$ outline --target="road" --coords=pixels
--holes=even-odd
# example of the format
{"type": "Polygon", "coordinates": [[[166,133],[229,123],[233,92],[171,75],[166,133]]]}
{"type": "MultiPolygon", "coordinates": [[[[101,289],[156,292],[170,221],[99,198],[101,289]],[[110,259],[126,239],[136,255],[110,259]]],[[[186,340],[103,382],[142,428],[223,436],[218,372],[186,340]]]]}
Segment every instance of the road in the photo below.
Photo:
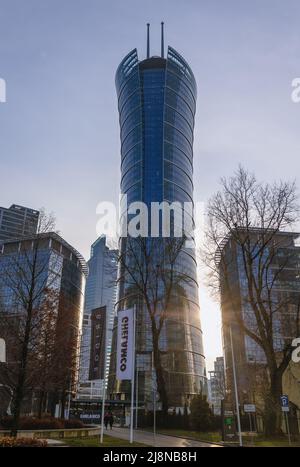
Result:
{"type": "MultiPolygon", "coordinates": [[[[162,447],[183,447],[223,447],[216,444],[207,443],[184,438],[177,437],[157,434],[155,440],[153,433],[139,430],[134,430],[134,441],[145,444],[149,446],[162,447]]],[[[129,438],[129,429],[125,428],[120,428],[116,427],[111,430],[110,429],[103,431],[106,435],[128,440],[129,438]]]]}

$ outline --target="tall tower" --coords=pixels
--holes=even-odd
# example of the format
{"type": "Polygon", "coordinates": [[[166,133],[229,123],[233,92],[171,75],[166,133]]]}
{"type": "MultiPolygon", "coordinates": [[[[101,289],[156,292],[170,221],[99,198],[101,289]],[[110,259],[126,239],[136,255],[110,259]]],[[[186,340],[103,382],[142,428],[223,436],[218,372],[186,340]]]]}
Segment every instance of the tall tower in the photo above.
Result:
{"type": "MultiPolygon", "coordinates": [[[[137,50],[132,50],[120,63],[116,75],[121,141],[121,193],[127,195],[127,204],[141,200],[148,206],[153,202],[193,202],[193,134],[196,105],[196,84],[194,76],[188,64],[172,47],[168,47],[166,58],[164,52],[163,22],[162,25],[161,56],[150,56],[149,24],[147,34],[147,58],[139,62],[137,50]]],[[[170,407],[182,407],[195,394],[206,387],[206,378],[199,305],[195,252],[195,248],[184,249],[181,259],[189,280],[181,297],[173,297],[177,305],[171,316],[166,320],[160,342],[165,378],[170,407]]],[[[151,363],[151,341],[145,320],[141,316],[146,310],[137,308],[137,332],[136,361],[138,372],[138,381],[139,401],[152,389],[151,363]]],[[[124,384],[120,384],[115,378],[115,362],[116,340],[114,340],[108,389],[108,397],[127,398],[129,394],[124,384]]],[[[119,292],[119,302],[126,303],[126,284],[119,292]]]]}

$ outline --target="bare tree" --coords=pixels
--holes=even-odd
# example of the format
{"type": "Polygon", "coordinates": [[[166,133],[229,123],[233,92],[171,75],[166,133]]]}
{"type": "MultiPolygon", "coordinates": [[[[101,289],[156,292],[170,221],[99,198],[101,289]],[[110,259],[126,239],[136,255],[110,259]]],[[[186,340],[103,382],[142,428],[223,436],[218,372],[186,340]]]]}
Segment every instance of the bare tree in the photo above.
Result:
{"type": "Polygon", "coordinates": [[[54,230],[55,221],[53,215],[48,216],[42,211],[40,215],[37,234],[29,239],[20,240],[18,249],[10,251],[9,243],[5,246],[3,255],[1,259],[0,290],[3,305],[0,316],[0,329],[7,341],[9,360],[0,373],[3,386],[12,394],[12,404],[13,422],[12,435],[16,436],[18,429],[22,403],[27,392],[34,384],[37,368],[35,368],[38,348],[41,343],[41,331],[44,325],[45,314],[49,311],[49,304],[53,299],[53,292],[59,271],[54,264],[49,265],[49,258],[43,249],[46,233],[54,230]]]}
{"type": "Polygon", "coordinates": [[[247,336],[263,354],[266,361],[265,371],[268,375],[268,389],[265,399],[264,425],[266,434],[272,434],[280,431],[281,421],[281,412],[279,402],[282,391],[282,377],[289,363],[291,355],[291,339],[284,339],[279,349],[276,339],[280,334],[284,336],[297,336],[299,332],[299,282],[295,270],[289,277],[297,286],[287,294],[280,289],[280,283],[288,280],[289,268],[293,267],[294,249],[282,231],[293,228],[298,218],[298,208],[295,183],[282,182],[270,184],[259,183],[256,178],[240,166],[233,177],[221,180],[221,190],[211,197],[207,210],[206,246],[203,253],[204,260],[209,269],[208,280],[211,288],[217,296],[221,291],[223,320],[225,327],[234,322],[238,323],[241,334],[247,336]],[[239,274],[245,279],[242,287],[238,278],[233,274],[238,261],[239,274]]]}
{"type": "Polygon", "coordinates": [[[162,360],[163,351],[160,339],[167,318],[171,316],[173,310],[179,308],[181,299],[186,293],[185,288],[191,280],[183,264],[180,260],[180,256],[184,254],[186,237],[161,238],[129,237],[121,240],[120,251],[116,250],[117,260],[119,267],[118,284],[121,300],[118,305],[119,309],[137,303],[139,310],[145,310],[149,320],[152,340],[153,362],[156,376],[157,390],[159,394],[163,412],[167,413],[169,405],[168,396],[165,379],[165,372],[162,360]]]}

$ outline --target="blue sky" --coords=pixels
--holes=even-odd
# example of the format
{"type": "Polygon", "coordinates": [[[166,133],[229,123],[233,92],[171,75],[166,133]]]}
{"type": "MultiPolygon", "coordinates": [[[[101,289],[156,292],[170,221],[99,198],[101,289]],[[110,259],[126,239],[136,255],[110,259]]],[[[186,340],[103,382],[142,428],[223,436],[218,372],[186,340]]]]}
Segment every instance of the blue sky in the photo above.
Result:
{"type": "MultiPolygon", "coordinates": [[[[90,244],[96,239],[96,205],[101,201],[116,201],[119,193],[119,131],[114,79],[115,70],[123,56],[136,46],[141,59],[145,56],[146,22],[151,22],[151,52],[158,55],[160,21],[165,21],[165,41],[181,53],[191,65],[198,83],[198,103],[196,120],[194,153],[195,163],[194,181],[196,201],[205,201],[217,188],[220,176],[232,174],[239,162],[265,180],[298,178],[300,165],[300,105],[291,101],[291,81],[300,75],[300,4],[298,0],[164,0],[140,1],[130,0],[0,0],[0,76],[7,82],[7,104],[0,104],[0,150],[1,166],[0,205],[7,206],[14,202],[35,208],[43,206],[56,214],[58,228],[66,239],[88,258],[90,244]]],[[[208,298],[206,288],[200,287],[205,348],[210,369],[214,357],[221,353],[220,322],[218,306],[208,298]]]]}

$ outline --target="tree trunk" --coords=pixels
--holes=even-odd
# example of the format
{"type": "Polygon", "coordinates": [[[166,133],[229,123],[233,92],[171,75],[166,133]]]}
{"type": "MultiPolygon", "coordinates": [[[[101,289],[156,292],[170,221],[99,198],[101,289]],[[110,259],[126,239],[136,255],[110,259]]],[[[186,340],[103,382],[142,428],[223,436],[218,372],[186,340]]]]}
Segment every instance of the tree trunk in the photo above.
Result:
{"type": "Polygon", "coordinates": [[[164,371],[161,362],[161,355],[159,347],[159,337],[154,318],[152,321],[153,349],[154,367],[156,372],[157,390],[159,394],[162,405],[162,411],[166,416],[168,412],[168,397],[166,389],[165,381],[164,376],[164,371]]]}
{"type": "Polygon", "coordinates": [[[65,413],[66,397],[66,391],[64,390],[62,391],[61,400],[61,418],[64,419],[65,417],[65,413]]]}
{"type": "Polygon", "coordinates": [[[280,397],[282,394],[282,373],[275,369],[272,375],[271,373],[271,378],[269,390],[265,400],[264,423],[264,428],[265,436],[268,437],[279,435],[282,433],[281,425],[282,419],[282,414],[280,401],[280,397]]]}
{"type": "Polygon", "coordinates": [[[11,436],[16,437],[18,432],[20,417],[21,410],[21,406],[24,395],[25,370],[26,369],[22,369],[19,374],[18,376],[18,380],[17,385],[13,399],[13,412],[12,410],[13,418],[11,433],[11,436]]]}

